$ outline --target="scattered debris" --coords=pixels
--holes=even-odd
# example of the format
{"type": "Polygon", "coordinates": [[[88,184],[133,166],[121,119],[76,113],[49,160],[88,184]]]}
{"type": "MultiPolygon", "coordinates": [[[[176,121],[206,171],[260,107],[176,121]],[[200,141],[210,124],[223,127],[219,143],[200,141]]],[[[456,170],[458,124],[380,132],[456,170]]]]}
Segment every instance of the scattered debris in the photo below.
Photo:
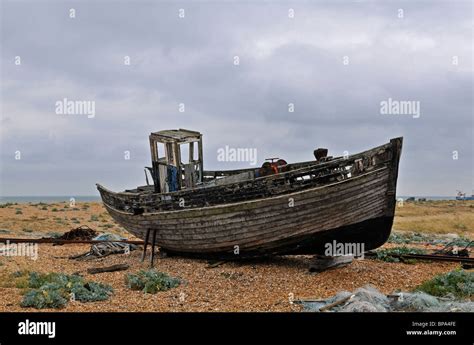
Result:
{"type": "Polygon", "coordinates": [[[58,237],[54,237],[57,239],[66,240],[91,240],[98,235],[96,231],[85,225],[78,227],[71,230],[58,237]]]}
{"type": "Polygon", "coordinates": [[[122,254],[129,253],[133,250],[137,250],[138,246],[131,244],[124,243],[120,242],[102,242],[104,243],[92,244],[90,251],[82,254],[71,256],[70,255],[69,259],[85,260],[89,260],[98,258],[102,258],[114,254],[122,254]]]}
{"type": "Polygon", "coordinates": [[[149,270],[142,270],[135,274],[127,274],[125,278],[126,283],[128,288],[135,290],[141,290],[145,293],[149,293],[153,294],[159,291],[165,291],[178,286],[181,282],[180,279],[171,277],[164,273],[151,269],[149,270]]]}
{"type": "Polygon", "coordinates": [[[90,274],[95,274],[107,272],[112,272],[126,270],[130,267],[129,266],[128,264],[116,264],[118,265],[114,265],[106,267],[91,268],[87,269],[87,272],[90,274]]]}
{"type": "Polygon", "coordinates": [[[129,253],[134,250],[138,249],[138,246],[130,243],[118,242],[125,239],[115,234],[102,234],[94,238],[94,240],[99,241],[108,241],[97,243],[92,245],[90,251],[79,255],[70,256],[69,259],[88,260],[92,259],[105,257],[114,254],[122,254],[129,253]]]}
{"type": "Polygon", "coordinates": [[[474,241],[470,241],[463,249],[458,248],[457,242],[454,241],[449,243],[443,248],[434,252],[436,254],[448,255],[455,256],[469,257],[469,247],[471,247],[474,243],[474,241]]]}
{"type": "Polygon", "coordinates": [[[116,234],[110,233],[101,233],[103,234],[98,235],[93,238],[93,240],[98,241],[122,241],[126,239],[116,234]]]}

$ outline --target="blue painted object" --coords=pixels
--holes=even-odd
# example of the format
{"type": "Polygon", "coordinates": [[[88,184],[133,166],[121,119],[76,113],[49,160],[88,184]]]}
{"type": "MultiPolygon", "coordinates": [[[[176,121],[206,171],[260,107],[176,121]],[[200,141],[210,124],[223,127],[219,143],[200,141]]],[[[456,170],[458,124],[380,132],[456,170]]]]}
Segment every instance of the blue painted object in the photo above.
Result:
{"type": "Polygon", "coordinates": [[[168,166],[168,182],[169,190],[170,192],[177,191],[178,189],[178,181],[177,172],[178,172],[176,167],[169,165],[168,166]]]}

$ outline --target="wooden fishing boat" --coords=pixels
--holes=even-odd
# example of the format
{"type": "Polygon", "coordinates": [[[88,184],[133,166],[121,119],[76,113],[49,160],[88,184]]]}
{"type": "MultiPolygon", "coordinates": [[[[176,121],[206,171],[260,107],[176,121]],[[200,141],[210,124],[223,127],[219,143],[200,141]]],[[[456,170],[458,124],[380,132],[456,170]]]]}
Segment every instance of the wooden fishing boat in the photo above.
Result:
{"type": "Polygon", "coordinates": [[[391,231],[396,203],[396,188],[399,162],[402,146],[402,138],[391,139],[388,143],[357,154],[341,157],[327,157],[327,149],[314,150],[315,160],[288,164],[284,161],[266,162],[261,168],[223,171],[207,171],[203,169],[202,136],[199,132],[180,129],[151,133],[150,138],[152,165],[144,171],[148,182],[147,171],[151,174],[154,183],[117,193],[96,184],[105,206],[114,220],[135,236],[144,239],[149,229],[161,252],[192,256],[239,258],[243,257],[282,254],[324,254],[326,243],[332,242],[364,244],[365,250],[377,248],[386,242],[391,231]],[[181,155],[183,144],[188,149],[189,160],[184,164],[181,155]]]}

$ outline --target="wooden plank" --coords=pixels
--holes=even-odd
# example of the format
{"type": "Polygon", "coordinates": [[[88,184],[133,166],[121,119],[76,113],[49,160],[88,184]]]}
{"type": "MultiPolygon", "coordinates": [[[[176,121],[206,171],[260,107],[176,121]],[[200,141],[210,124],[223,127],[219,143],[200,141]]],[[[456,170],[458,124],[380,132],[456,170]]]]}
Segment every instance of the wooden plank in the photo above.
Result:
{"type": "Polygon", "coordinates": [[[249,232],[248,226],[260,226],[260,228],[265,229],[281,224],[293,224],[298,225],[307,217],[316,223],[326,219],[331,219],[341,214],[347,213],[352,209],[363,211],[364,207],[369,204],[365,201],[378,201],[385,203],[383,192],[380,196],[375,195],[370,198],[365,198],[371,194],[367,192],[362,194],[350,202],[346,200],[339,201],[333,205],[324,205],[320,206],[312,204],[292,208],[285,207],[273,216],[263,213],[258,217],[253,217],[249,219],[241,219],[239,222],[223,224],[216,222],[214,224],[208,223],[205,227],[201,227],[195,224],[187,225],[183,227],[179,224],[173,227],[168,226],[168,228],[160,226],[160,233],[164,235],[171,235],[181,231],[192,232],[196,235],[203,236],[210,232],[210,236],[215,238],[218,234],[227,236],[227,230],[231,230],[233,235],[238,235],[249,232]],[[363,203],[355,203],[359,199],[364,201],[363,203]],[[198,228],[203,231],[197,232],[198,228]],[[325,210],[333,212],[324,212],[325,210]],[[210,229],[216,229],[214,232],[210,229]]]}
{"type": "Polygon", "coordinates": [[[126,243],[131,244],[142,245],[145,243],[139,239],[138,241],[132,240],[116,240],[112,241],[108,240],[107,241],[103,240],[66,240],[51,238],[8,238],[2,237],[0,239],[0,243],[39,243],[64,244],[91,244],[109,242],[115,242],[126,243]]]}
{"type": "Polygon", "coordinates": [[[202,136],[200,136],[198,143],[198,156],[200,168],[200,182],[202,183],[204,179],[204,168],[203,161],[204,163],[203,151],[202,136]]]}
{"type": "Polygon", "coordinates": [[[309,268],[309,272],[321,272],[329,269],[347,265],[353,261],[354,257],[353,255],[345,255],[347,256],[325,257],[319,256],[315,256],[311,261],[309,268]]]}
{"type": "Polygon", "coordinates": [[[218,261],[211,263],[209,263],[207,267],[206,265],[206,268],[215,268],[222,265],[223,264],[227,262],[227,260],[220,260],[222,261],[218,261]]]}
{"type": "Polygon", "coordinates": [[[110,272],[120,271],[127,270],[129,267],[129,265],[125,264],[117,264],[115,265],[110,266],[106,267],[90,268],[87,269],[87,273],[92,274],[97,274],[101,273],[110,272]]]}
{"type": "Polygon", "coordinates": [[[349,295],[351,296],[348,296],[339,300],[324,306],[319,309],[320,312],[324,312],[329,310],[330,309],[334,307],[342,304],[348,301],[355,296],[353,295],[349,295]]]}

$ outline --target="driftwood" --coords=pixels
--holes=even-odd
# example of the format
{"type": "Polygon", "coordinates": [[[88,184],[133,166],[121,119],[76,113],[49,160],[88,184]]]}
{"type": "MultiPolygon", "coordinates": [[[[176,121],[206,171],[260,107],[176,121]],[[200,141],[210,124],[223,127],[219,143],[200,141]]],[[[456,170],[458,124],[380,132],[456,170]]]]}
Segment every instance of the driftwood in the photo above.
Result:
{"type": "Polygon", "coordinates": [[[324,306],[319,309],[320,312],[323,312],[328,310],[336,306],[344,303],[351,299],[351,298],[355,296],[353,294],[342,299],[329,304],[324,306]]]}
{"type": "Polygon", "coordinates": [[[130,267],[129,266],[128,264],[118,264],[116,265],[109,266],[107,267],[89,268],[87,269],[87,273],[91,274],[95,274],[107,272],[111,272],[118,271],[126,270],[130,267]]]}
{"type": "Polygon", "coordinates": [[[301,299],[295,300],[292,302],[296,304],[309,303],[324,303],[325,301],[325,300],[314,298],[304,298],[306,299],[301,299]]]}
{"type": "Polygon", "coordinates": [[[214,268],[219,266],[227,262],[227,260],[221,260],[223,261],[210,262],[206,268],[214,268]]]}
{"type": "Polygon", "coordinates": [[[40,244],[43,243],[47,244],[51,243],[56,244],[92,244],[110,242],[118,242],[128,244],[138,245],[142,245],[145,243],[141,240],[112,240],[114,241],[108,240],[66,240],[51,238],[18,238],[0,237],[0,243],[36,243],[40,244]]]}
{"type": "Polygon", "coordinates": [[[343,266],[350,264],[353,260],[355,256],[349,255],[332,257],[316,255],[310,264],[309,271],[312,272],[321,272],[328,269],[343,266]]]}

